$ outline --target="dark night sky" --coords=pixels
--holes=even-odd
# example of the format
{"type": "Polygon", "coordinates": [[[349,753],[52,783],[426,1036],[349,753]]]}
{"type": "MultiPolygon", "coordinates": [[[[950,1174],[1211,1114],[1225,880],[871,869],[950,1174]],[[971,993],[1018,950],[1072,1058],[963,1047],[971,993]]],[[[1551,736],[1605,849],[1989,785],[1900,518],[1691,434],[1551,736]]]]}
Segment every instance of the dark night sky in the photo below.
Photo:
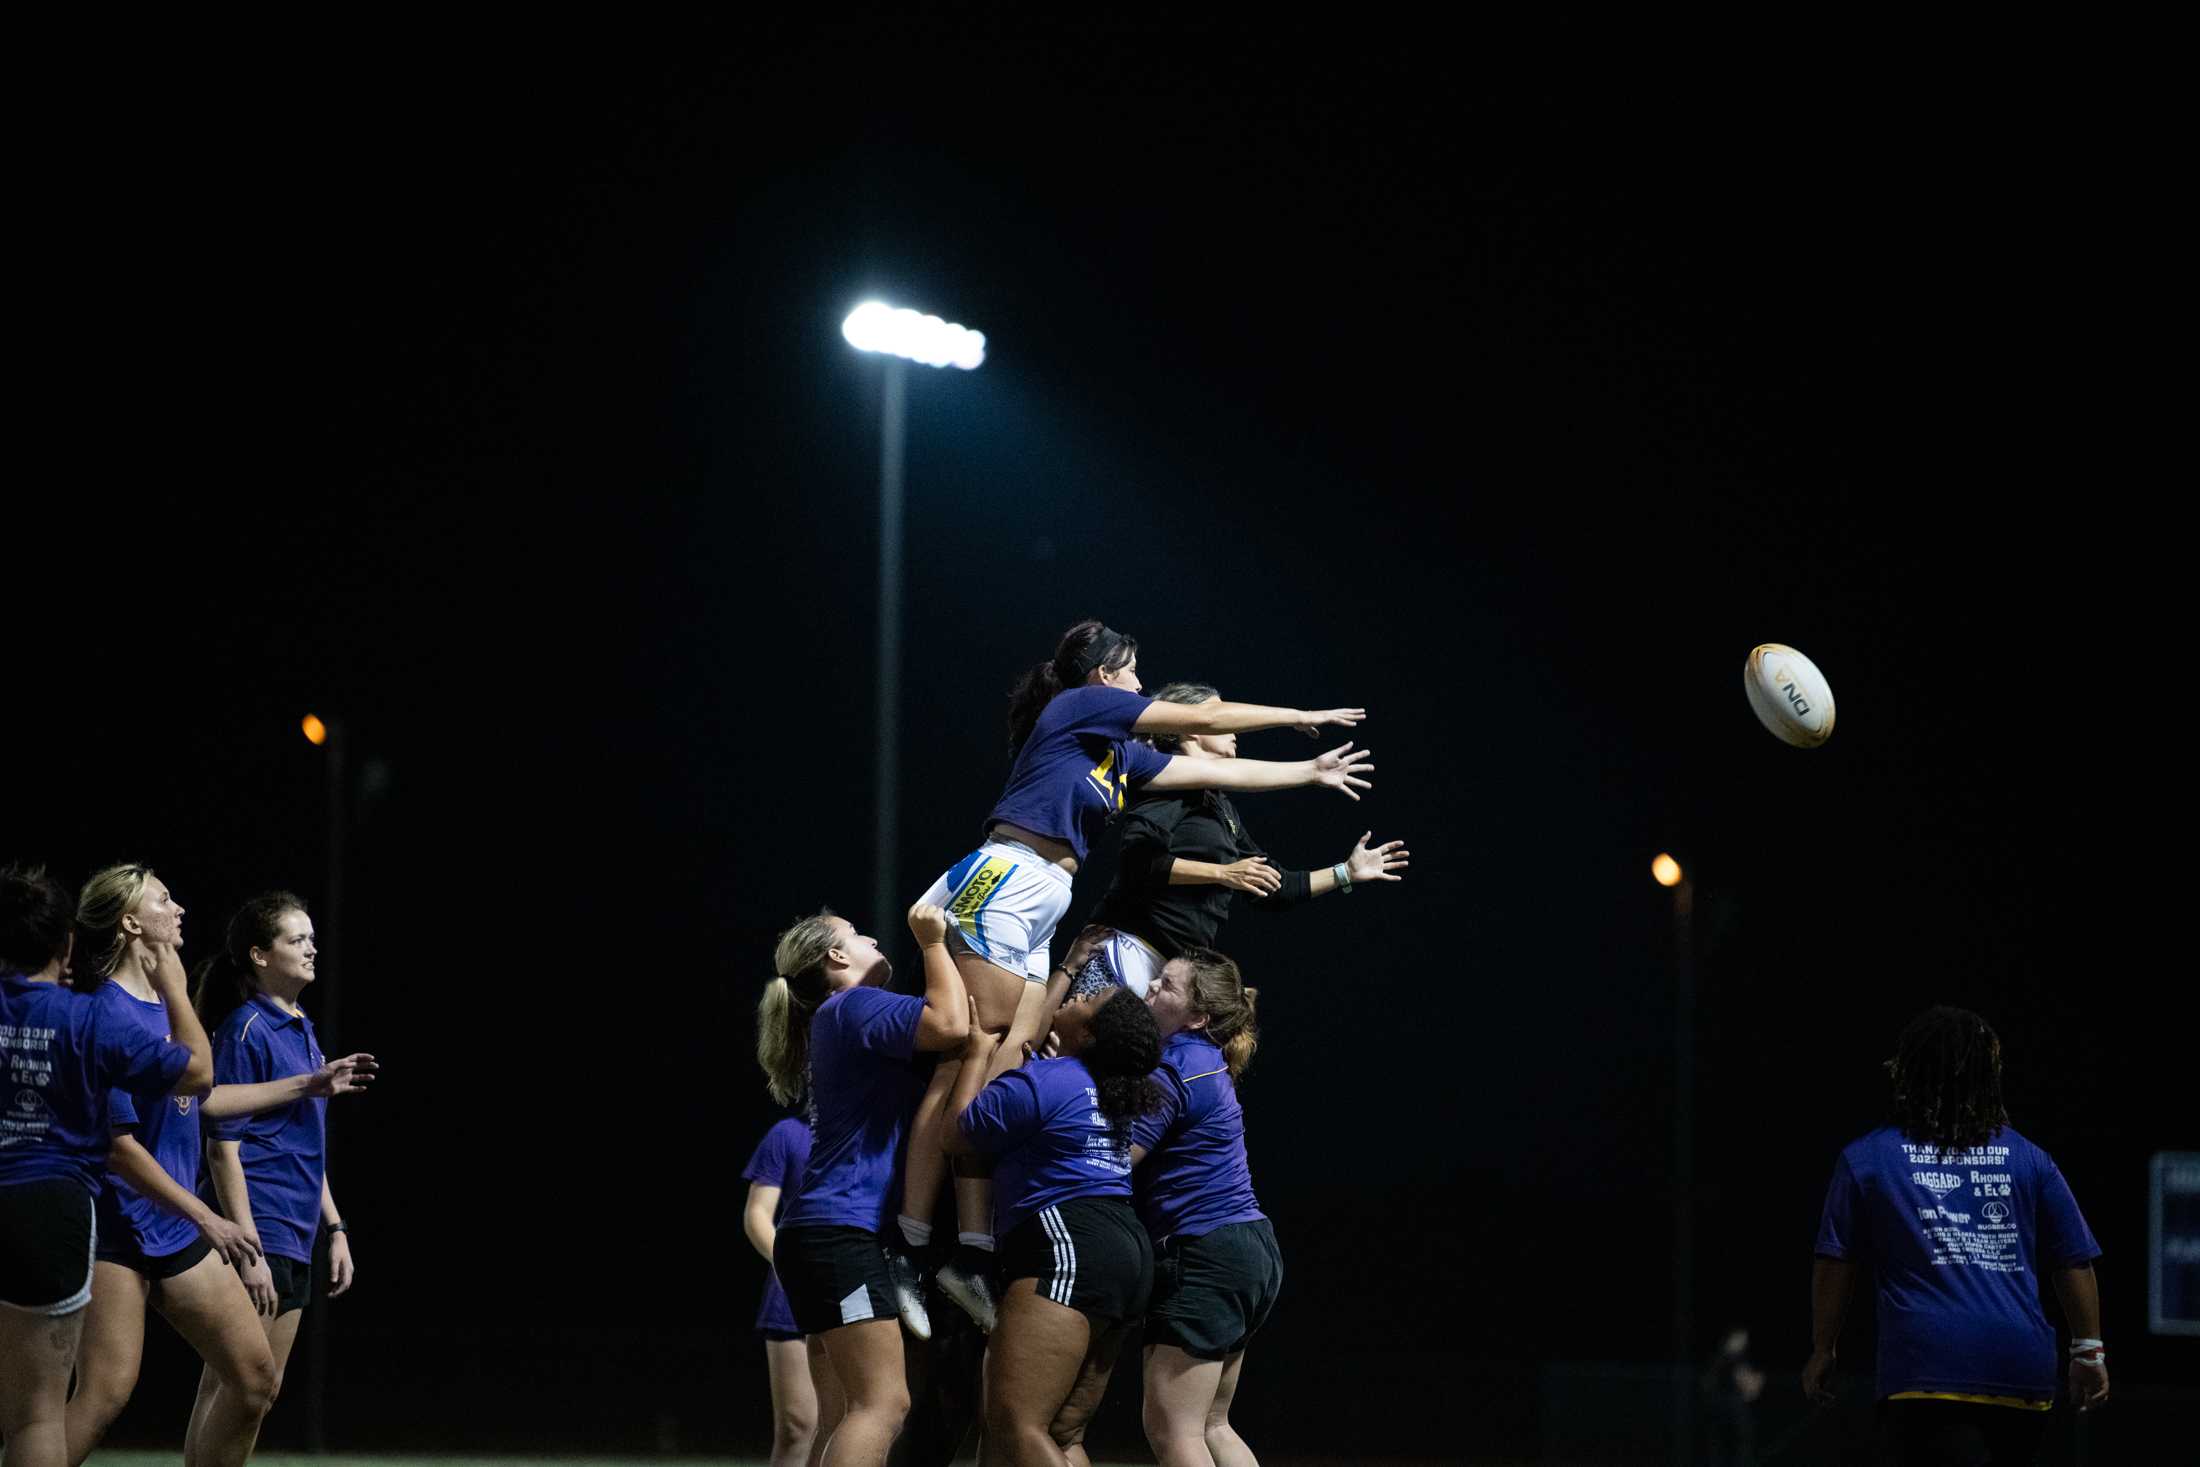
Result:
{"type": "MultiPolygon", "coordinates": [[[[968,24],[958,31],[848,25],[602,48],[576,38],[318,51],[276,83],[238,67],[78,113],[37,178],[56,207],[31,221],[32,441],[52,444],[11,497],[16,705],[1,856],[152,860],[188,906],[194,947],[253,889],[322,890],[320,758],[294,732],[306,706],[348,718],[361,792],[338,954],[343,1043],[385,1056],[382,1092],[339,1113],[336,1183],[359,1232],[363,1282],[336,1325],[336,1408],[365,1423],[376,1386],[413,1388],[405,1332],[431,1311],[499,1403],[537,1400],[608,1329],[647,1377],[561,1439],[620,1443],[759,1371],[741,1337],[760,1272],[721,1196],[770,1114],[746,1051],[773,932],[823,900],[859,914],[869,897],[879,368],[840,341],[840,316],[873,293],[985,329],[985,368],[912,377],[903,885],[909,896],[968,846],[1003,774],[1000,694],[1072,619],[1094,613],[1140,638],[1146,683],[1193,675],[1255,702],[1367,705],[1381,772],[1365,805],[1299,792],[1246,800],[1252,828],[1292,865],[1334,862],[1363,828],[1412,843],[1410,881],[1226,933],[1263,997],[1264,1053],[1247,1089],[1257,1177],[1294,1261],[1268,1404],[1311,1362],[1395,1384],[1397,1358],[1656,1360],[1668,1335],[1671,951],[1650,855],[1671,848],[1701,880],[1701,1331],[1745,1317],[1783,1372],[1806,1352],[1804,1259],[1832,1152],[1877,1118],[1876,1064],[1911,1011],[1938,1000],[1980,1007],[2007,1039],[2016,1123],[2057,1154],[2102,1237],[2109,1321],[2131,1379],[2191,1379],[2193,1360],[2142,1334],[2144,1159],[2200,1139],[2168,1052],[2191,1021],[2160,840],[2188,804],[2149,691],[2176,577],[2145,425],[2157,412],[2145,104],[1991,65],[1571,78],[1490,38],[1288,36],[1129,23],[1101,34],[968,24]],[[1810,652],[1839,694],[1840,732],[1811,754],[1780,747],[1748,715],[1736,672],[1769,639],[1810,652]]],[[[762,1413],[690,1433],[749,1441],[762,1413]]],[[[1078,882],[1081,915],[1113,866],[1104,855],[1078,882]]],[[[1297,757],[1285,732],[1246,752],[1297,757]]]]}

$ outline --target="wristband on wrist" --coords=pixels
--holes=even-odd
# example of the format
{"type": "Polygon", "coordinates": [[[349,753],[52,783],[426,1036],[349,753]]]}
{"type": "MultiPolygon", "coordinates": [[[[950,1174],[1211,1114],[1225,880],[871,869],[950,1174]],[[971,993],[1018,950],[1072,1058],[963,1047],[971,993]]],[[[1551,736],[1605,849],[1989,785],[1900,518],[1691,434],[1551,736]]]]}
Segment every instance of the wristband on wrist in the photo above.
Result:
{"type": "Polygon", "coordinates": [[[1351,894],[1354,884],[1350,881],[1348,866],[1346,862],[1339,862],[1331,870],[1338,889],[1345,894],[1351,894]]]}
{"type": "Polygon", "coordinates": [[[323,1223],[324,1231],[332,1234],[349,1232],[346,1226],[341,1220],[335,1222],[323,1223]]]}

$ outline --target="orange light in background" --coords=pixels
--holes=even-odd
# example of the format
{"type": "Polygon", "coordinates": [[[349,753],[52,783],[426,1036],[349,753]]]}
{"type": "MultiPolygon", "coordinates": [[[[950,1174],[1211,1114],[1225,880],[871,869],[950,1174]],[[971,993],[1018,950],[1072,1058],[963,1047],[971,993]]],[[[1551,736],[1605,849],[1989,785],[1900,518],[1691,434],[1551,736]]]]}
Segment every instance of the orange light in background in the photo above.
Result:
{"type": "Polygon", "coordinates": [[[328,736],[326,725],[316,716],[309,713],[301,721],[301,728],[304,735],[309,742],[317,746],[324,744],[328,736]]]}
{"type": "Polygon", "coordinates": [[[1678,886],[1683,876],[1682,870],[1678,862],[1668,854],[1661,853],[1653,860],[1651,868],[1654,878],[1661,886],[1670,887],[1678,886]]]}

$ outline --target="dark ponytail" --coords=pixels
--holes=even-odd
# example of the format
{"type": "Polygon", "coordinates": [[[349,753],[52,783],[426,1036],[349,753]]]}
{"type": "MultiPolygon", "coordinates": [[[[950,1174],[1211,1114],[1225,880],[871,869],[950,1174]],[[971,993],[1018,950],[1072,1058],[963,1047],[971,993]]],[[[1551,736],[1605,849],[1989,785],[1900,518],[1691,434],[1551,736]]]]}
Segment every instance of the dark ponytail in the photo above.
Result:
{"type": "Polygon", "coordinates": [[[219,951],[198,963],[192,971],[192,1002],[204,1028],[211,1034],[231,1012],[260,992],[250,954],[254,948],[272,949],[280,934],[281,919],[290,912],[309,913],[304,900],[286,891],[270,891],[251,898],[231,916],[219,951]]]}
{"type": "Polygon", "coordinates": [[[1137,1117],[1159,1108],[1164,1098],[1150,1076],[1161,1062],[1161,1047],[1157,1028],[1150,1009],[1135,993],[1124,987],[1104,1002],[1092,1016],[1090,1038],[1078,1057],[1096,1082],[1099,1110],[1119,1132],[1137,1117]]]}
{"type": "Polygon", "coordinates": [[[1052,699],[1067,688],[1080,686],[1094,670],[1112,672],[1120,669],[1136,658],[1137,641],[1107,628],[1100,620],[1090,618],[1078,621],[1065,632],[1051,658],[1028,669],[1010,690],[1008,719],[1009,751],[1012,760],[1021,752],[1041,712],[1052,699]]]}

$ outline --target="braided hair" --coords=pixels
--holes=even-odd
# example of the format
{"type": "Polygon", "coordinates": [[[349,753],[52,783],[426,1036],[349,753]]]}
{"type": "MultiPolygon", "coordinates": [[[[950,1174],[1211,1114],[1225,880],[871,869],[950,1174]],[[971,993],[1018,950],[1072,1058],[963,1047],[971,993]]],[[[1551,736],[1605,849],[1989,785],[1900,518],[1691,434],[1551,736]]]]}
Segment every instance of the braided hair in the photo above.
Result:
{"type": "Polygon", "coordinates": [[[1886,1064],[1893,1086],[1894,1123],[1912,1140],[1944,1150],[1962,1150],[1984,1145],[2009,1121],[2002,1094],[2001,1044],[1994,1030],[1977,1013],[1946,1005],[1933,1007],[1912,1020],[1899,1037],[1896,1056],[1886,1064]]]}

